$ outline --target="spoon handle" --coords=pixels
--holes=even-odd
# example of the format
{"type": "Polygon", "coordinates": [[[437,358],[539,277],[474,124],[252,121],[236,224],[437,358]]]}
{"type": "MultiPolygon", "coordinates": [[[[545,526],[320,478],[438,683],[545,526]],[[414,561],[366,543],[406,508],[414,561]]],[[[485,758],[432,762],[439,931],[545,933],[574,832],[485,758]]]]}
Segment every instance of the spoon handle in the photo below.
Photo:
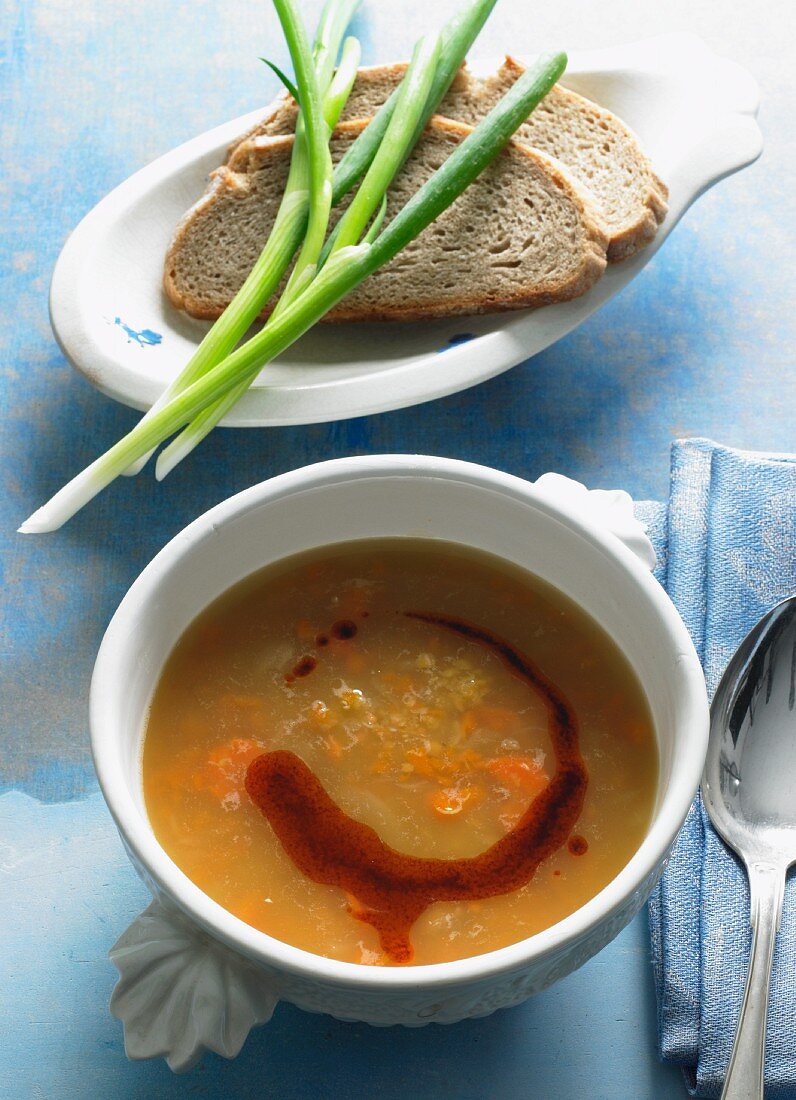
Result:
{"type": "Polygon", "coordinates": [[[756,862],[748,866],[751,897],[751,909],[750,920],[753,932],[748,977],[721,1100],[762,1100],[764,1084],[764,1055],[769,987],[775,942],[780,920],[785,884],[785,870],[768,862],[756,862]]]}

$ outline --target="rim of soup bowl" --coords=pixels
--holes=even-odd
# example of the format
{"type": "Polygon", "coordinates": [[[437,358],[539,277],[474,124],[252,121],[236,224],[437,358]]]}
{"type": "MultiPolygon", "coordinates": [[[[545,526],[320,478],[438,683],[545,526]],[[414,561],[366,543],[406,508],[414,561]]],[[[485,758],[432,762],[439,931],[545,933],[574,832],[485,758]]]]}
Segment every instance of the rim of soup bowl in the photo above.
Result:
{"type": "Polygon", "coordinates": [[[105,801],[126,844],[159,889],[205,932],[244,956],[271,969],[335,987],[377,991],[456,986],[480,981],[530,965],[574,944],[614,912],[662,866],[697,791],[707,746],[708,705],[703,673],[687,629],[667,595],[640,560],[616,536],[586,519],[575,504],[553,501],[524,479],[474,463],[440,457],[388,454],[327,460],[273,477],[220,502],[184,528],[147,565],[124,596],[105,633],[95,663],[90,692],[91,745],[95,769],[105,801]],[[136,805],[120,750],[118,705],[131,655],[124,652],[129,623],[205,536],[251,509],[304,490],[365,478],[390,476],[445,479],[496,490],[558,520],[580,535],[592,550],[619,560],[658,617],[662,644],[675,654],[679,686],[673,693],[677,707],[674,726],[688,731],[675,753],[671,778],[644,840],[626,865],[601,891],[567,917],[544,930],[508,946],[459,960],[402,967],[373,966],[336,960],[290,945],[246,924],[208,896],[184,874],[161,847],[144,812],[136,805]]]}

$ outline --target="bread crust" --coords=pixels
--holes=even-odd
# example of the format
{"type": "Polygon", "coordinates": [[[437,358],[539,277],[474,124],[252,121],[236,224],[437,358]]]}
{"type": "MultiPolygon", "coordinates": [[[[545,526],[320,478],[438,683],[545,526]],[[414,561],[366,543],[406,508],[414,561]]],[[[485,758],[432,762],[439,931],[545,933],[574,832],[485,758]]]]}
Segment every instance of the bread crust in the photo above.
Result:
{"type": "MultiPolygon", "coordinates": [[[[619,117],[588,98],[557,83],[553,89],[556,95],[582,109],[602,116],[613,131],[620,134],[624,144],[631,152],[646,176],[646,189],[640,200],[636,218],[619,229],[607,226],[609,236],[608,261],[612,263],[623,261],[642,249],[653,239],[668,210],[668,188],[655,172],[636,135],[619,117]]],[[[525,67],[512,56],[507,55],[501,70],[510,73],[515,81],[525,71],[525,67]]]]}
{"type": "MultiPolygon", "coordinates": [[[[226,305],[214,306],[181,290],[176,280],[176,274],[182,247],[194,221],[215,204],[224,191],[242,200],[248,194],[249,186],[247,178],[248,149],[256,142],[258,153],[263,157],[283,155],[292,150],[293,135],[280,135],[271,137],[263,137],[240,143],[236,148],[230,165],[223,165],[211,172],[209,186],[203,195],[180,219],[169,245],[164,262],[163,287],[165,294],[174,307],[199,320],[216,320],[223,312],[226,305]]],[[[266,317],[269,310],[260,315],[266,317]]]]}
{"type": "MultiPolygon", "coordinates": [[[[541,289],[531,286],[513,295],[468,297],[417,306],[388,305],[364,308],[349,304],[344,299],[321,319],[326,323],[365,321],[422,321],[449,316],[482,314],[541,307],[573,299],[587,292],[602,275],[607,265],[608,238],[599,211],[586,191],[577,184],[565,166],[539,151],[512,140],[506,148],[542,170],[553,185],[565,194],[578,213],[587,240],[580,264],[566,279],[541,289]]],[[[175,278],[181,247],[194,219],[201,216],[224,193],[237,199],[244,199],[248,192],[247,175],[266,166],[273,157],[287,154],[292,147],[293,135],[257,136],[238,144],[228,164],[211,173],[211,187],[180,222],[167,252],[163,282],[164,292],[175,307],[200,320],[216,320],[227,304],[216,305],[196,298],[180,289],[175,278]]],[[[428,125],[460,141],[472,132],[472,127],[441,116],[434,116],[428,125]]],[[[355,136],[362,132],[370,120],[361,119],[340,123],[334,133],[355,136]]],[[[272,309],[270,304],[259,316],[267,319],[272,309]]]]}
{"type": "Polygon", "coordinates": [[[621,262],[631,257],[648,245],[654,238],[668,211],[668,188],[652,168],[650,163],[648,188],[642,200],[642,208],[636,221],[621,231],[613,233],[610,237],[608,248],[608,262],[613,263],[621,262]]]}

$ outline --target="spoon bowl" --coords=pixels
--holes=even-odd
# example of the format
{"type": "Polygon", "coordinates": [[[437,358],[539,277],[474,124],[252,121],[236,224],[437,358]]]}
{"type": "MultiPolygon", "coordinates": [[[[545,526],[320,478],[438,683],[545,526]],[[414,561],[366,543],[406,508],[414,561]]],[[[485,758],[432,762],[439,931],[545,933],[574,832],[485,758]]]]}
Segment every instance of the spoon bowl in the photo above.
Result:
{"type": "Polygon", "coordinates": [[[725,671],[712,703],[709,744],[702,784],[703,802],[718,833],[745,863],[750,883],[753,938],[748,979],[722,1100],[752,1100],[763,1095],[765,1032],[768,992],[775,940],[780,921],[786,872],[796,861],[796,595],[773,607],[744,639],[725,671]]]}

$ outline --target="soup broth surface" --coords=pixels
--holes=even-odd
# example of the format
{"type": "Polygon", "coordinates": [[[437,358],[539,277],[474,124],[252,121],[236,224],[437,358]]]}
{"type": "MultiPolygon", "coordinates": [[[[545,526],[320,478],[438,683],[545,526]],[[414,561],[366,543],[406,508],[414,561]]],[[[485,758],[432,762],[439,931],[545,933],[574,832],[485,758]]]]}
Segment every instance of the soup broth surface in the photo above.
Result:
{"type": "Polygon", "coordinates": [[[472,956],[516,942],[559,921],[599,892],[629,860],[641,842],[651,817],[659,762],[647,700],[628,661],[598,625],[554,587],[495,557],[432,540],[384,539],[328,547],[286,559],[240,582],[208,607],[185,632],[166,663],[150,708],[143,748],[143,785],[148,814],[158,840],[177,865],[206,893],[242,920],[286,942],[322,955],[360,964],[435,963],[472,956]],[[354,894],[302,872],[245,785],[266,754],[286,749],[301,759],[342,813],[374,830],[383,844],[407,856],[441,860],[471,860],[519,829],[556,774],[549,702],[487,637],[526,660],[550,683],[576,721],[578,747],[589,778],[575,827],[521,886],[496,896],[432,902],[412,922],[410,957],[392,956],[354,894]]]}

